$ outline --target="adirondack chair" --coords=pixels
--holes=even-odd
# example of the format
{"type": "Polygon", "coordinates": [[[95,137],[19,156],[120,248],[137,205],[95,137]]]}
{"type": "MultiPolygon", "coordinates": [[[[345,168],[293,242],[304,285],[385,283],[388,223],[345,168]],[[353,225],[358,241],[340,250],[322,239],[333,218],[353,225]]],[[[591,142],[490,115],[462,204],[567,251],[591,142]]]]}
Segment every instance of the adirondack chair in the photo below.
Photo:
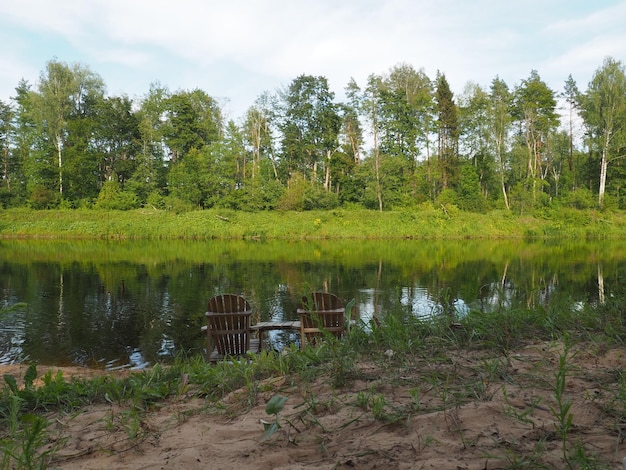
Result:
{"type": "Polygon", "coordinates": [[[303,348],[307,344],[315,345],[324,338],[324,334],[330,334],[338,338],[342,337],[345,331],[345,308],[342,300],[334,294],[323,292],[313,292],[312,294],[303,297],[297,310],[300,318],[300,322],[301,344],[303,348]]]}
{"type": "Polygon", "coordinates": [[[251,304],[242,296],[231,294],[221,294],[213,297],[209,300],[206,314],[207,320],[207,335],[208,345],[207,352],[211,361],[215,362],[226,357],[236,357],[245,356],[248,351],[260,352],[260,343],[258,339],[251,339],[250,319],[252,312],[251,304]]]}

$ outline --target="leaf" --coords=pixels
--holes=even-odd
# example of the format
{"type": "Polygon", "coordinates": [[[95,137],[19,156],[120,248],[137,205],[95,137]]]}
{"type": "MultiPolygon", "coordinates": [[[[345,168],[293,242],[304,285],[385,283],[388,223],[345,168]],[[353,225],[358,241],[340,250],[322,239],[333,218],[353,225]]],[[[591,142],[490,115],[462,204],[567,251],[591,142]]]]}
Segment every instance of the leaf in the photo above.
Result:
{"type": "Polygon", "coordinates": [[[37,373],[35,364],[31,364],[28,368],[25,374],[24,379],[25,384],[26,388],[32,388],[34,380],[37,378],[37,373]]]}
{"type": "Polygon", "coordinates": [[[270,415],[276,415],[282,411],[284,405],[288,398],[277,394],[272,397],[268,402],[266,406],[266,413],[270,415]]]}
{"type": "Polygon", "coordinates": [[[14,376],[8,374],[4,374],[4,379],[7,384],[12,392],[16,395],[18,393],[18,389],[16,380],[14,376]]]}
{"type": "Polygon", "coordinates": [[[265,430],[261,438],[261,442],[263,442],[270,438],[274,433],[280,429],[280,425],[276,422],[269,423],[265,422],[263,422],[265,430]]]}

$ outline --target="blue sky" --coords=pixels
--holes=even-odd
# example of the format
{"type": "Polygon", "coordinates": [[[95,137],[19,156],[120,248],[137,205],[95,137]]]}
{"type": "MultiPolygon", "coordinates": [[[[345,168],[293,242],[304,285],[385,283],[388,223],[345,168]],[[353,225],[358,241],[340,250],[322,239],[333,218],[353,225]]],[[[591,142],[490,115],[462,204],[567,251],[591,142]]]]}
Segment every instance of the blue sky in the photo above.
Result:
{"type": "Polygon", "coordinates": [[[200,88],[220,101],[229,117],[238,119],[260,94],[286,86],[300,74],[324,75],[340,100],[344,89],[351,76],[362,86],[370,74],[385,74],[392,66],[406,62],[434,79],[438,70],[444,72],[456,95],[461,94],[468,80],[487,87],[497,75],[512,88],[536,69],[543,80],[558,92],[570,73],[583,91],[606,56],[626,62],[626,0],[431,0],[176,0],[1,0],[0,7],[0,100],[8,102],[21,78],[36,86],[47,61],[55,59],[69,64],[80,63],[102,77],[111,96],[125,94],[138,100],[148,92],[151,83],[158,82],[173,91],[200,88]]]}

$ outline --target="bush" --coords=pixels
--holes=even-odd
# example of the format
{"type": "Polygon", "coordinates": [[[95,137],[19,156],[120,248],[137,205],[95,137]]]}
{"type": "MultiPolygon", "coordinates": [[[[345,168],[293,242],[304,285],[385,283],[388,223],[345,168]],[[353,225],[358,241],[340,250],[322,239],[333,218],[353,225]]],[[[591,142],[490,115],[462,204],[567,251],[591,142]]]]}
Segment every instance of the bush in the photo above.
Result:
{"type": "Polygon", "coordinates": [[[166,205],[166,198],[157,191],[153,191],[148,194],[146,201],[146,206],[155,208],[156,209],[165,209],[166,205]]]}
{"type": "Polygon", "coordinates": [[[59,202],[59,193],[46,188],[41,187],[37,187],[32,190],[29,199],[29,204],[31,208],[36,209],[49,209],[58,206],[59,202]]]}
{"type": "Polygon", "coordinates": [[[567,193],[562,199],[562,205],[570,207],[576,209],[589,209],[597,207],[597,196],[592,193],[589,189],[585,188],[579,188],[567,193]]]}
{"type": "Polygon", "coordinates": [[[115,177],[103,184],[95,204],[95,207],[100,209],[117,210],[129,210],[139,208],[139,201],[134,193],[123,191],[119,183],[115,177]]]}
{"type": "Polygon", "coordinates": [[[455,191],[451,189],[447,188],[442,190],[436,200],[436,204],[439,206],[444,205],[442,206],[451,205],[457,205],[457,195],[455,191]]]}
{"type": "Polygon", "coordinates": [[[198,207],[187,201],[185,201],[174,196],[168,196],[165,200],[165,209],[171,211],[177,214],[183,213],[191,211],[198,209],[198,207]]]}
{"type": "Polygon", "coordinates": [[[326,209],[333,209],[339,206],[339,200],[336,194],[326,191],[318,184],[313,184],[305,179],[300,175],[294,175],[290,181],[289,186],[285,191],[277,204],[277,208],[281,210],[292,210],[296,211],[326,209]]]}

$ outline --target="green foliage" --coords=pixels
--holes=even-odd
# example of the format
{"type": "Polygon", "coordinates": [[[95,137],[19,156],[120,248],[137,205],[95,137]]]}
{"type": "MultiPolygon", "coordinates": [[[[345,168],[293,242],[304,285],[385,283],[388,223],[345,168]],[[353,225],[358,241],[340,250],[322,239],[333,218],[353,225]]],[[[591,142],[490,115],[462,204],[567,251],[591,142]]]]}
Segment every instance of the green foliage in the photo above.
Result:
{"type": "Polygon", "coordinates": [[[436,204],[440,206],[456,206],[458,202],[458,196],[455,190],[448,188],[441,191],[438,196],[436,200],[436,204]]]}
{"type": "Polygon", "coordinates": [[[270,179],[262,182],[259,178],[249,183],[236,194],[232,195],[229,202],[230,208],[248,211],[261,211],[272,210],[277,208],[285,192],[284,187],[276,179],[270,179]]]}
{"type": "Polygon", "coordinates": [[[104,183],[96,200],[95,205],[96,209],[115,210],[129,210],[139,208],[139,202],[135,194],[129,191],[123,191],[117,178],[115,175],[112,179],[104,183]]]}
{"type": "Polygon", "coordinates": [[[566,81],[564,96],[571,112],[578,111],[587,132],[584,145],[577,148],[556,114],[556,95],[534,70],[511,91],[504,81],[496,77],[488,89],[473,83],[456,99],[444,74],[438,73],[434,80],[410,64],[394,65],[386,74],[369,76],[363,91],[353,79],[348,85],[346,102],[337,102],[325,76],[298,75],[282,93],[264,93],[251,106],[241,123],[226,120],[218,100],[199,89],[171,92],[157,83],[136,103],[126,96],[106,96],[103,79],[84,66],[52,60],[46,63],[36,87],[20,81],[11,104],[0,103],[0,141],[5,172],[0,190],[0,207],[90,208],[127,210],[140,207],[171,208],[175,213],[202,208],[222,208],[250,211],[306,211],[358,206],[376,210],[405,210],[438,198],[441,190],[454,189],[456,196],[444,194],[440,205],[454,205],[462,211],[484,213],[492,207],[510,208],[517,214],[527,215],[555,204],[574,208],[622,210],[626,205],[622,190],[626,174],[620,161],[626,138],[624,89],[626,85],[623,63],[608,57],[594,75],[586,90],[579,90],[571,77],[566,81]],[[365,143],[364,135],[376,136],[376,149],[365,143]],[[300,176],[311,185],[301,189],[295,181],[300,176]],[[109,187],[114,174],[121,187],[109,187]]]}
{"type": "Polygon", "coordinates": [[[597,199],[589,189],[585,188],[578,188],[574,190],[567,192],[564,197],[562,201],[563,205],[571,207],[578,210],[591,209],[597,207],[597,199]]]}
{"type": "Polygon", "coordinates": [[[29,206],[34,209],[50,209],[58,206],[60,198],[58,192],[42,187],[35,187],[31,192],[29,196],[29,206]]]}
{"type": "Polygon", "coordinates": [[[280,414],[288,398],[277,394],[270,399],[266,405],[266,412],[269,416],[274,415],[275,418],[273,422],[263,422],[264,428],[264,432],[260,442],[265,442],[275,433],[281,428],[280,421],[280,414]]]}
{"type": "Polygon", "coordinates": [[[487,207],[486,201],[481,193],[481,187],[476,168],[470,165],[462,165],[458,191],[457,204],[460,209],[472,212],[485,212],[487,207]]]}
{"type": "Polygon", "coordinates": [[[25,209],[7,209],[0,212],[0,238],[49,237],[65,239],[80,238],[117,238],[155,240],[163,239],[234,240],[261,236],[266,239],[291,239],[298,240],[310,238],[357,239],[396,239],[401,238],[422,239],[473,238],[523,238],[528,235],[532,237],[567,239],[602,238],[622,238],[626,228],[626,217],[620,212],[605,212],[600,214],[593,210],[579,212],[571,210],[564,211],[545,209],[541,218],[525,215],[519,216],[505,210],[479,214],[460,211],[456,206],[424,205],[414,211],[372,211],[364,209],[325,211],[280,212],[276,211],[231,212],[227,221],[223,219],[225,211],[221,209],[199,211],[186,202],[170,196],[164,199],[165,211],[151,205],[144,209],[124,211],[86,210],[77,211],[63,210],[34,211],[25,209]]]}
{"type": "Polygon", "coordinates": [[[320,185],[312,184],[304,179],[301,175],[297,175],[292,178],[288,187],[284,192],[277,204],[277,208],[281,210],[303,211],[320,210],[327,210],[337,207],[339,202],[336,195],[324,190],[320,185]]]}

